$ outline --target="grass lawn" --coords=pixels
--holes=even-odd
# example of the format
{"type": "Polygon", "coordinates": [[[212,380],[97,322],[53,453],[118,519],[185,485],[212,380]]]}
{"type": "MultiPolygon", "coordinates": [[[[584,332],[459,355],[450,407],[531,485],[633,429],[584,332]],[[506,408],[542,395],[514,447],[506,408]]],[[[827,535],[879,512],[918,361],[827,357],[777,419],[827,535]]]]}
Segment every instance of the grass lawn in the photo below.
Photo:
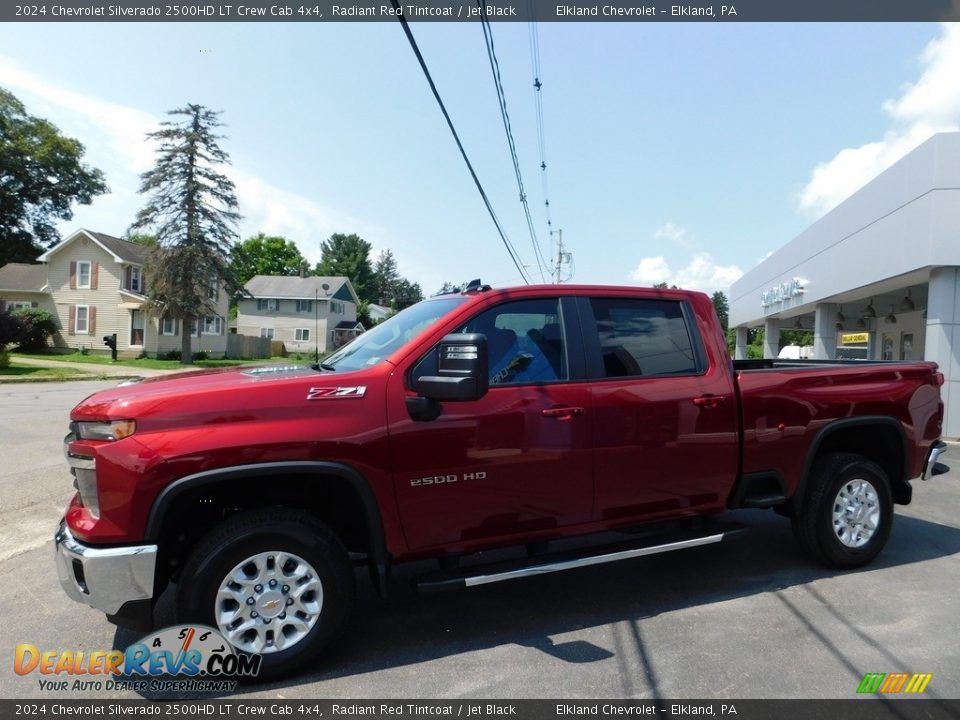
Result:
{"type": "Polygon", "coordinates": [[[220,359],[198,360],[191,364],[184,364],[176,360],[160,360],[151,358],[137,359],[120,359],[114,362],[106,355],[73,353],[67,354],[45,353],[22,353],[16,352],[11,354],[11,358],[22,357],[69,362],[96,364],[136,368],[169,369],[174,370],[194,368],[214,368],[253,364],[271,364],[275,363],[298,364],[298,361],[292,358],[272,358],[268,360],[248,360],[220,359]]]}
{"type": "Polygon", "coordinates": [[[90,374],[74,368],[47,367],[28,365],[21,365],[12,361],[10,367],[0,368],[0,377],[22,377],[25,379],[51,378],[60,380],[79,377],[94,379],[96,375],[90,374]]]}

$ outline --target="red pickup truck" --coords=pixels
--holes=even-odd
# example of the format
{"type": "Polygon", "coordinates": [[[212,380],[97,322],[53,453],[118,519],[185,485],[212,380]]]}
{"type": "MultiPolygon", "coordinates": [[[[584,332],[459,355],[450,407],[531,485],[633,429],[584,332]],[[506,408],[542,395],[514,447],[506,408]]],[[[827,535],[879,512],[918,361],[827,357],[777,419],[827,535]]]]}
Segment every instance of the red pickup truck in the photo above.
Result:
{"type": "Polygon", "coordinates": [[[70,597],[101,610],[118,625],[149,626],[155,600],[169,583],[175,583],[179,619],[215,626],[238,650],[262,654],[262,676],[283,675],[321,651],[344,625],[354,594],[354,565],[365,564],[383,595],[392,564],[437,557],[440,569],[418,581],[422,589],[468,586],[722,541],[732,530],[712,518],[731,508],[771,508],[791,519],[799,543],[813,558],[834,568],[858,567],[876,556],[889,538],[895,505],[911,502],[910,479],[942,473],[940,374],[934,363],[732,361],[710,299],[701,293],[628,287],[538,286],[494,290],[475,282],[462,292],[434,297],[406,309],[312,367],[254,367],[198,372],[134,382],[91,395],[73,410],[65,448],[77,490],[55,535],[60,582],[70,597]],[[577,552],[552,553],[552,541],[624,530],[627,541],[613,545],[582,542],[577,552]],[[522,559],[492,566],[461,560],[481,550],[504,546],[527,548],[522,559]]]}

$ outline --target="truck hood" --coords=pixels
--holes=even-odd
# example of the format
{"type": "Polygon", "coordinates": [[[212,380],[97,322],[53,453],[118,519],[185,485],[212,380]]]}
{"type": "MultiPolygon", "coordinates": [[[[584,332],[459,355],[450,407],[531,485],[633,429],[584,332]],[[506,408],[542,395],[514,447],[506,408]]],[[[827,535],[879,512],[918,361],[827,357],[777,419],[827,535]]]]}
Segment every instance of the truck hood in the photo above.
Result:
{"type": "Polygon", "coordinates": [[[120,383],[117,387],[97,392],[80,402],[71,413],[71,420],[105,421],[116,419],[135,419],[139,421],[166,415],[169,420],[190,416],[193,425],[204,415],[224,416],[223,414],[285,403],[294,398],[302,401],[312,387],[333,388],[357,386],[370,372],[319,372],[307,366],[241,366],[232,368],[193,371],[120,383]]]}

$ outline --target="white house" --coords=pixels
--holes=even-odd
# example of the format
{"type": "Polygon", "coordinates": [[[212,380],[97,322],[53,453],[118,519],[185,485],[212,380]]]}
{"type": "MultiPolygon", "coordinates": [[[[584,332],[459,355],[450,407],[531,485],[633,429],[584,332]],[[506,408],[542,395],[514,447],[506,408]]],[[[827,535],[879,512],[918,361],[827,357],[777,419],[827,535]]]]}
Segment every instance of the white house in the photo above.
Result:
{"type": "Polygon", "coordinates": [[[326,352],[345,343],[365,329],[357,320],[358,298],[349,279],[345,277],[294,277],[257,275],[244,286],[251,297],[240,299],[238,303],[237,330],[239,334],[266,337],[282,342],[289,352],[326,352]]]}

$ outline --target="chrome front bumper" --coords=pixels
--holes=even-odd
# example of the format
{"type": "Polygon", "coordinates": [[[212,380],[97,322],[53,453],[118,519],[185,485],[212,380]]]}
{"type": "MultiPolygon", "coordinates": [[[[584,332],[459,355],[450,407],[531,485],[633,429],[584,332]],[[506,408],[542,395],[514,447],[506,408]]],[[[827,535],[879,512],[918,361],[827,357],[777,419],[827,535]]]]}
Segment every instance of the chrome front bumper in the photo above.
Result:
{"type": "Polygon", "coordinates": [[[62,519],[54,536],[58,577],[64,590],[71,599],[102,611],[108,615],[116,615],[126,602],[151,599],[153,595],[157,550],[157,545],[128,546],[109,548],[97,548],[88,546],[76,540],[62,519]]]}

